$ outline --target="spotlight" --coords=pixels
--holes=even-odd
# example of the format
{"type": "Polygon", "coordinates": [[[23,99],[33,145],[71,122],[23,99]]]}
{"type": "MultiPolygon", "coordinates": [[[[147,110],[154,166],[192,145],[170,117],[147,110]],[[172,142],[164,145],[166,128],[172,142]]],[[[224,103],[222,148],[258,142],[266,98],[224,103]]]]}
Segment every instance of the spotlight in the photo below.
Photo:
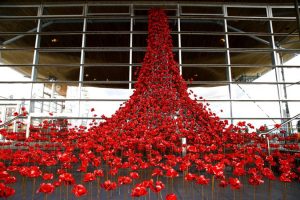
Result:
{"type": "Polygon", "coordinates": [[[54,43],[58,42],[58,39],[56,38],[54,38],[50,41],[53,43],[54,43]]]}
{"type": "Polygon", "coordinates": [[[221,44],[225,44],[225,39],[223,38],[221,38],[220,41],[221,44]]]}

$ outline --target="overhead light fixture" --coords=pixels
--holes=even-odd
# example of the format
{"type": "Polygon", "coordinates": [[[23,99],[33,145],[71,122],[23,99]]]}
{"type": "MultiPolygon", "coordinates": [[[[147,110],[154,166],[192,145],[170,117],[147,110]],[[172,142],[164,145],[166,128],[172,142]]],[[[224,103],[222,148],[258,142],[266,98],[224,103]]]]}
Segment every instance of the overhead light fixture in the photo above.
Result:
{"type": "Polygon", "coordinates": [[[58,42],[58,39],[56,38],[52,38],[51,42],[54,43],[58,42]]]}
{"type": "Polygon", "coordinates": [[[225,39],[223,38],[221,38],[220,41],[221,44],[225,44],[225,39]]]}

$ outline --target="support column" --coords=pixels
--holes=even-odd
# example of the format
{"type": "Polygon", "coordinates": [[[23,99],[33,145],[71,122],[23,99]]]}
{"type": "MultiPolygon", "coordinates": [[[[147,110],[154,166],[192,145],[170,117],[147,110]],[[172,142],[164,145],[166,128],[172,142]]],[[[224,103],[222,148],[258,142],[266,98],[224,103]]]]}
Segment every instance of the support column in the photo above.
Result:
{"type": "Polygon", "coordinates": [[[41,17],[43,13],[43,4],[42,4],[38,7],[37,18],[37,23],[35,43],[34,49],[33,58],[31,77],[31,87],[30,96],[31,100],[29,102],[28,114],[26,132],[26,138],[28,138],[30,134],[31,115],[31,113],[34,113],[35,101],[33,101],[34,82],[36,82],[37,74],[37,70],[38,70],[36,65],[38,65],[39,61],[39,55],[40,41],[41,37],[40,33],[42,30],[42,22],[41,17]]]}
{"type": "MultiPolygon", "coordinates": [[[[276,78],[277,96],[279,101],[278,102],[280,113],[280,117],[283,118],[282,108],[281,95],[280,86],[278,83],[280,79],[280,77],[279,79],[280,74],[277,67],[280,63],[279,56],[277,52],[276,51],[277,47],[275,41],[275,39],[273,33],[273,27],[272,20],[270,20],[269,23],[269,32],[271,36],[270,37],[270,43],[272,50],[271,54],[272,64],[274,66],[275,78],[276,78]]],[[[273,16],[272,12],[272,8],[268,6],[267,9],[267,17],[271,19],[273,16]]]]}
{"type": "Polygon", "coordinates": [[[177,17],[178,33],[178,47],[179,65],[180,75],[182,75],[182,53],[181,46],[182,48],[181,43],[181,19],[180,21],[181,8],[179,4],[177,4],[177,15],[178,19],[177,17]]]}
{"type": "Polygon", "coordinates": [[[134,23],[133,19],[134,13],[133,4],[131,4],[130,7],[130,39],[129,48],[130,46],[129,55],[129,90],[132,89],[132,67],[133,61],[132,63],[133,52],[132,47],[133,49],[133,21],[134,23]]]}
{"type": "Polygon", "coordinates": [[[84,5],[83,12],[84,20],[83,18],[82,41],[81,48],[80,65],[79,77],[78,92],[78,96],[77,96],[79,100],[78,101],[78,111],[77,116],[80,117],[81,100],[82,90],[84,78],[84,72],[85,56],[86,38],[86,34],[87,20],[86,15],[87,17],[88,7],[86,2],[84,5]]]}
{"type": "Polygon", "coordinates": [[[229,43],[228,30],[227,21],[226,17],[228,17],[227,8],[227,6],[223,5],[224,23],[225,40],[226,56],[225,54],[226,70],[227,73],[226,73],[228,84],[228,88],[230,112],[231,123],[233,123],[233,114],[232,97],[232,80],[231,65],[230,52],[229,47],[230,49],[229,43]]]}

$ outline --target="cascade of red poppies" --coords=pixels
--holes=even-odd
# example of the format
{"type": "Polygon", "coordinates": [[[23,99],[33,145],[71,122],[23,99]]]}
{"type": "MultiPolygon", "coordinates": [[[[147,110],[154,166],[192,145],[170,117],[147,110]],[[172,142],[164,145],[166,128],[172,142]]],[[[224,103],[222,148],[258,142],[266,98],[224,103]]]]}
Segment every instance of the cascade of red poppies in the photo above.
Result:
{"type": "Polygon", "coordinates": [[[17,182],[17,177],[22,177],[21,197],[26,199],[26,182],[32,183],[32,198],[38,193],[43,193],[47,196],[54,193],[61,198],[61,188],[66,188],[64,199],[68,199],[68,193],[72,192],[77,198],[87,194],[91,200],[94,191],[98,200],[102,194],[100,190],[113,191],[117,188],[126,188],[122,195],[127,196],[129,187],[131,197],[138,197],[153,193],[159,194],[166,189],[166,199],[176,199],[176,195],[173,190],[173,181],[181,176],[189,184],[198,184],[202,186],[202,192],[198,196],[204,197],[203,187],[211,183],[211,199],[215,199],[214,193],[216,184],[223,188],[229,185],[235,190],[242,187],[243,176],[249,184],[255,186],[262,184],[266,179],[273,180],[277,178],[272,171],[277,166],[279,173],[279,180],[285,184],[297,178],[300,168],[296,168],[295,159],[300,157],[300,153],[282,152],[282,148],[289,150],[299,150],[299,146],[290,142],[295,140],[295,134],[285,138],[279,134],[267,135],[270,140],[286,141],[290,144],[271,144],[272,152],[268,155],[266,140],[258,136],[253,126],[244,122],[240,122],[236,125],[229,125],[227,121],[222,121],[204,104],[191,99],[188,92],[186,83],[180,75],[178,66],[173,57],[172,48],[172,42],[166,14],[160,9],[152,9],[149,13],[149,30],[147,51],[135,85],[135,91],[128,101],[110,118],[105,118],[105,122],[97,125],[93,119],[94,125],[88,128],[82,126],[73,128],[59,129],[56,123],[50,120],[46,120],[37,127],[31,127],[30,137],[25,139],[24,132],[16,133],[9,133],[3,128],[0,132],[7,141],[1,142],[0,157],[0,196],[5,198],[15,194],[15,190],[12,185],[17,182]],[[182,138],[186,138],[186,144],[182,144],[182,138]],[[166,188],[166,180],[172,185],[166,188]],[[78,172],[83,176],[78,178],[78,172]]]}

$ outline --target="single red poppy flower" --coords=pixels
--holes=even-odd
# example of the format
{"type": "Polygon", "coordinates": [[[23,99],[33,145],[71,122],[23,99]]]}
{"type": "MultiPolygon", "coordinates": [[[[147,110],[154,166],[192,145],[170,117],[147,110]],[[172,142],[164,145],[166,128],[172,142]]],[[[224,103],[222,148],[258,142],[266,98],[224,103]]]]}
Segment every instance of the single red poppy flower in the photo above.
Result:
{"type": "Polygon", "coordinates": [[[131,194],[132,197],[138,197],[143,196],[147,194],[147,190],[146,187],[142,186],[137,186],[133,188],[131,194]]]}
{"type": "Polygon", "coordinates": [[[168,194],[166,197],[166,200],[177,200],[177,196],[173,193],[170,193],[172,194],[168,194]]]}
{"type": "Polygon", "coordinates": [[[130,177],[126,176],[120,176],[119,178],[118,176],[118,181],[119,185],[124,185],[129,184],[133,181],[132,180],[130,177]]]}
{"type": "Polygon", "coordinates": [[[166,176],[170,178],[173,178],[179,176],[178,172],[174,169],[173,168],[169,168],[166,173],[166,176]]]}
{"type": "Polygon", "coordinates": [[[129,174],[131,178],[136,179],[140,178],[139,177],[139,174],[136,172],[130,172],[130,174],[129,174]]]}
{"type": "Polygon", "coordinates": [[[15,190],[14,189],[9,187],[2,183],[0,183],[0,198],[7,198],[15,194],[15,190]]]}
{"type": "Polygon", "coordinates": [[[94,173],[86,173],[84,176],[84,177],[83,181],[86,182],[94,181],[96,178],[94,173]]]}
{"type": "Polygon", "coordinates": [[[59,180],[63,182],[67,185],[71,185],[75,183],[75,180],[72,174],[68,173],[62,173],[64,174],[60,174],[59,179],[59,180]]]}
{"type": "Polygon", "coordinates": [[[108,191],[116,189],[117,185],[116,182],[113,182],[109,180],[106,181],[102,184],[101,185],[102,188],[108,191]]]}
{"type": "Polygon", "coordinates": [[[53,173],[44,173],[42,177],[44,181],[45,180],[52,180],[53,178],[53,173]]]}
{"type": "Polygon", "coordinates": [[[40,192],[48,194],[53,192],[55,188],[55,186],[51,183],[41,183],[39,189],[38,188],[37,193],[41,193],[40,192]]]}
{"type": "Polygon", "coordinates": [[[206,179],[204,175],[201,175],[197,177],[196,178],[197,183],[196,181],[197,184],[206,185],[208,184],[210,179],[207,178],[206,179]]]}
{"type": "Polygon", "coordinates": [[[72,192],[76,197],[80,197],[86,194],[87,194],[87,190],[86,190],[85,186],[81,185],[82,184],[77,184],[76,186],[75,184],[72,190],[72,192]]]}
{"type": "Polygon", "coordinates": [[[239,189],[243,186],[242,185],[239,180],[238,178],[234,178],[230,177],[229,179],[229,183],[232,189],[239,189]]]}
{"type": "Polygon", "coordinates": [[[104,173],[102,169],[96,169],[98,170],[94,170],[95,177],[96,176],[100,177],[104,176],[104,173]]]}
{"type": "Polygon", "coordinates": [[[165,188],[165,186],[163,182],[161,181],[156,181],[156,184],[155,185],[151,184],[150,187],[150,189],[154,192],[158,193],[159,192],[163,189],[165,188]]]}

